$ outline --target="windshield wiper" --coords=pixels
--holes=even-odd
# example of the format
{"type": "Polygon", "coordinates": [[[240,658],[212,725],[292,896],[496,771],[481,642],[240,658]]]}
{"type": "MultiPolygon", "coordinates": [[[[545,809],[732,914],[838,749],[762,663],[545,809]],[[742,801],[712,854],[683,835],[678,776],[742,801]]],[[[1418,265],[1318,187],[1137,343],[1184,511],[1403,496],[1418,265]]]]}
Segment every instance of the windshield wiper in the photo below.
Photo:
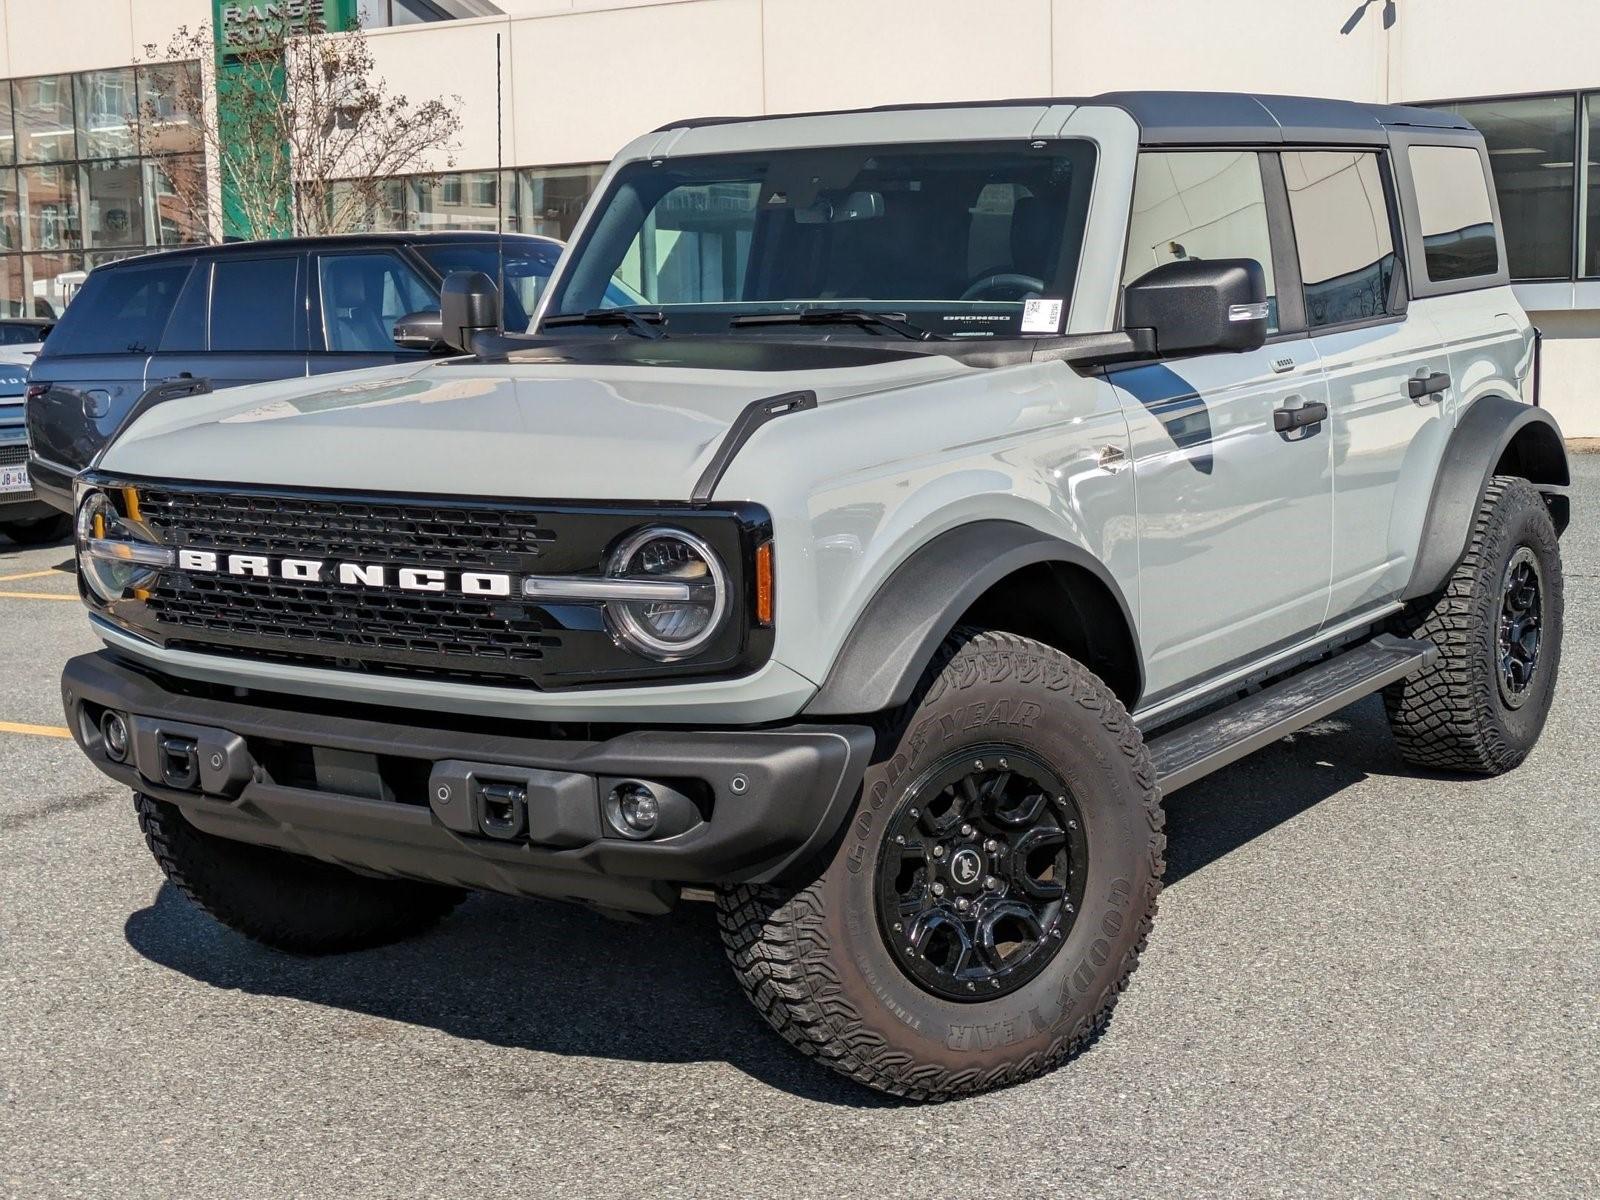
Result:
{"type": "Polygon", "coordinates": [[[541,327],[551,327],[590,324],[626,324],[631,333],[647,338],[658,339],[667,336],[665,329],[667,318],[660,309],[618,308],[589,309],[580,313],[561,314],[545,317],[541,327]]]}
{"type": "Polygon", "coordinates": [[[859,309],[808,308],[797,311],[763,314],[747,314],[734,317],[730,324],[735,327],[764,325],[805,324],[849,324],[886,329],[908,339],[922,341],[943,339],[933,332],[910,323],[902,313],[888,313],[859,309]]]}

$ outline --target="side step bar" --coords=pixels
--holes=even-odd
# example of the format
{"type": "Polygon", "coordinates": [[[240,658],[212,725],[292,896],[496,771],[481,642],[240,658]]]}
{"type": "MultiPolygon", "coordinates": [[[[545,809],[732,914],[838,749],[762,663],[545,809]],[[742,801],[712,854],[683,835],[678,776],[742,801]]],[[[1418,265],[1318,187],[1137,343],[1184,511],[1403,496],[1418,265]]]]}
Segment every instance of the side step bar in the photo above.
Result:
{"type": "Polygon", "coordinates": [[[1431,642],[1404,639],[1385,633],[1223,708],[1153,738],[1149,745],[1163,791],[1169,794],[1398,680],[1431,666],[1440,653],[1431,642]]]}

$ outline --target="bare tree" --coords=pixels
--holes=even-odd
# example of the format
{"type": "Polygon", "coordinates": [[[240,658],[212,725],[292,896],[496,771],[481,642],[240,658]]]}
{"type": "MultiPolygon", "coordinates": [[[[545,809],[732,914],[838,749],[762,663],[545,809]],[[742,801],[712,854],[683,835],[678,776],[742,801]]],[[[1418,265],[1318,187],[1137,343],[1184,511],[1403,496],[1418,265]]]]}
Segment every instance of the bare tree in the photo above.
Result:
{"type": "MultiPolygon", "coordinates": [[[[343,232],[361,227],[384,202],[383,180],[424,171],[442,154],[445,166],[453,166],[452,146],[461,126],[458,97],[414,103],[375,76],[373,56],[362,31],[335,32],[318,27],[293,31],[263,22],[251,29],[248,48],[229,56],[227,67],[217,68],[211,28],[181,26],[164,49],[148,43],[144,57],[153,60],[199,60],[204,66],[200,75],[178,74],[172,94],[142,102],[140,118],[147,129],[181,119],[198,131],[212,168],[213,188],[219,182],[231,201],[229,216],[238,233],[249,238],[343,232]]],[[[179,202],[202,227],[211,228],[220,203],[199,173],[173,183],[179,202]]]]}

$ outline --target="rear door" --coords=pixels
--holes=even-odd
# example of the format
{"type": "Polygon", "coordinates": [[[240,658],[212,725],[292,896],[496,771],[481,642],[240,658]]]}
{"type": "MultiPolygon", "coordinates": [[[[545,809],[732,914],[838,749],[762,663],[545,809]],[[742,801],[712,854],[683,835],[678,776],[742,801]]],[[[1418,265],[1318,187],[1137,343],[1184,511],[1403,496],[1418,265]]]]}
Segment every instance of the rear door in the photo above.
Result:
{"type": "Polygon", "coordinates": [[[215,389],[306,375],[307,371],[307,330],[304,253],[296,250],[264,251],[245,254],[224,253],[202,263],[177,305],[167,334],[149,366],[148,383],[187,376],[207,378],[215,389]]]}
{"type": "Polygon", "coordinates": [[[393,327],[401,317],[439,308],[438,289],[407,259],[391,248],[318,251],[311,255],[310,289],[311,339],[310,370],[312,374],[350,370],[426,358],[427,352],[398,347],[393,340],[393,327]]]}
{"type": "Polygon", "coordinates": [[[1334,468],[1332,585],[1328,619],[1335,621],[1392,600],[1407,581],[1437,465],[1449,430],[1441,395],[1418,401],[1408,394],[1411,376],[1448,370],[1437,327],[1427,314],[1409,305],[1400,255],[1392,166],[1378,150],[1316,150],[1283,151],[1282,160],[1304,289],[1306,317],[1327,377],[1334,468]]]}
{"type": "Polygon", "coordinates": [[[1112,371],[1132,432],[1140,564],[1140,630],[1152,700],[1318,628],[1326,612],[1331,554],[1331,440],[1323,423],[1277,433],[1275,412],[1326,403],[1326,391],[1315,346],[1298,330],[1300,307],[1275,156],[1233,149],[1143,152],[1136,176],[1125,283],[1164,263],[1180,259],[1249,258],[1260,262],[1267,276],[1274,334],[1266,346],[1252,352],[1206,354],[1112,371]]]}
{"type": "Polygon", "coordinates": [[[104,268],[93,272],[50,336],[30,372],[31,395],[26,409],[33,456],[58,473],[74,473],[83,468],[118,427],[145,387],[147,365],[160,340],[177,299],[194,268],[194,259],[186,256],[104,268]]]}

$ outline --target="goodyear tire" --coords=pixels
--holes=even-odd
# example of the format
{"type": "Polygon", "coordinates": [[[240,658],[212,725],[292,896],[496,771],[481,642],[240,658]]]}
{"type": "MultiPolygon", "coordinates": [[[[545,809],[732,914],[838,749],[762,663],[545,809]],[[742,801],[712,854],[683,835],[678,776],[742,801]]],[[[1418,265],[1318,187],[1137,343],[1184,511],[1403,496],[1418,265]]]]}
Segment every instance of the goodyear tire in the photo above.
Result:
{"type": "Polygon", "coordinates": [[[373,879],[320,861],[282,851],[216,837],[193,827],[175,806],[135,792],[134,805],[149,848],[168,879],[202,909],[227,926],[259,942],[291,953],[318,954],[348,951],[389,943],[422,931],[446,915],[466,894],[457,889],[406,880],[373,879]]]}
{"type": "Polygon", "coordinates": [[[764,1017],[803,1053],[871,1088],[917,1100],[938,1100],[1021,1082],[1064,1061],[1099,1035],[1147,940],[1164,866],[1164,822],[1154,771],[1138,731],[1114,694],[1084,666],[1042,644],[1004,633],[959,630],[945,643],[909,704],[885,720],[857,809],[830,855],[805,886],[728,887],[719,894],[719,924],[737,977],[764,1017]]]}
{"type": "Polygon", "coordinates": [[[1520,765],[1538,740],[1553,697],[1562,649],[1563,583],[1559,544],[1550,514],[1538,492],[1525,479],[1496,476],[1491,480],[1476,515],[1468,548],[1442,591],[1405,615],[1404,633],[1433,641],[1441,653],[1434,667],[1384,690],[1388,718],[1402,754],[1409,763],[1422,768],[1497,775],[1520,765]]]}

